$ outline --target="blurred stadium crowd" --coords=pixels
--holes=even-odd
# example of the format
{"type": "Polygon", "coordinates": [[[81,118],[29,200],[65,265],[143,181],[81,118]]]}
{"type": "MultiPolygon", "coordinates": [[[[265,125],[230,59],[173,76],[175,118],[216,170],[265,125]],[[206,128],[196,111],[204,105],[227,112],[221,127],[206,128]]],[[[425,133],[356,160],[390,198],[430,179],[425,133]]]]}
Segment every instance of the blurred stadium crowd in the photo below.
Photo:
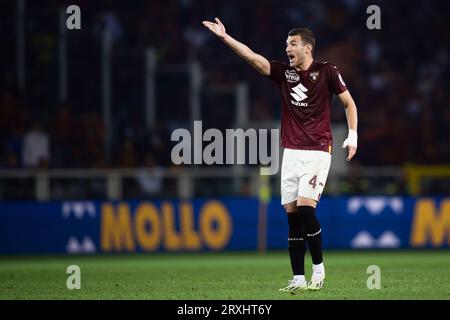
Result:
{"type": "MultiPolygon", "coordinates": [[[[179,65],[193,60],[201,62],[204,73],[204,84],[231,84],[243,81],[250,84],[250,119],[256,121],[272,120],[280,118],[278,90],[210,34],[201,24],[202,20],[220,17],[230,34],[269,59],[286,61],[284,44],[287,33],[292,27],[308,27],[316,33],[316,58],[331,61],[338,66],[357,103],[359,114],[359,147],[357,159],[361,165],[380,166],[396,166],[408,163],[423,164],[450,164],[450,94],[448,6],[447,1],[380,1],[382,12],[382,30],[368,30],[366,26],[366,8],[373,2],[352,0],[312,1],[242,1],[238,0],[216,1],[173,0],[87,1],[55,1],[28,1],[26,22],[27,68],[26,89],[22,92],[16,87],[15,18],[15,1],[2,1],[0,29],[3,47],[0,53],[0,168],[40,167],[61,168],[96,168],[107,167],[170,166],[170,131],[178,127],[188,127],[190,122],[186,82],[161,79],[157,95],[157,128],[147,129],[141,114],[144,92],[141,75],[133,71],[144,69],[142,57],[137,54],[149,46],[156,48],[158,65],[179,65]],[[109,27],[113,37],[113,135],[112,156],[108,159],[104,153],[105,136],[101,105],[100,56],[100,30],[109,27]],[[69,31],[69,99],[63,103],[58,100],[58,7],[67,4],[78,3],[82,10],[82,31],[69,31]]],[[[226,105],[227,99],[213,99],[203,107],[202,120],[210,127],[233,127],[232,106],[226,105]]],[[[333,107],[332,122],[345,124],[345,113],[337,102],[333,107]]]]}

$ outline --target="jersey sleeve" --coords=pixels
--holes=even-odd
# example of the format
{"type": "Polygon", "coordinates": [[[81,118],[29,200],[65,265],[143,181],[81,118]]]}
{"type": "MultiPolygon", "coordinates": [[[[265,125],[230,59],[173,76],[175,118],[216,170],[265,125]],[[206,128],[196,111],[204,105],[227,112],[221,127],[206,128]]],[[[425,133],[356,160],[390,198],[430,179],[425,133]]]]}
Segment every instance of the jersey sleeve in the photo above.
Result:
{"type": "Polygon", "coordinates": [[[339,71],[335,65],[331,64],[330,63],[327,67],[328,71],[328,83],[330,88],[334,94],[338,95],[347,90],[347,87],[339,71]]]}
{"type": "Polygon", "coordinates": [[[284,63],[276,61],[269,61],[270,65],[270,73],[268,77],[275,82],[279,84],[280,84],[283,79],[285,71],[287,67],[284,63]]]}

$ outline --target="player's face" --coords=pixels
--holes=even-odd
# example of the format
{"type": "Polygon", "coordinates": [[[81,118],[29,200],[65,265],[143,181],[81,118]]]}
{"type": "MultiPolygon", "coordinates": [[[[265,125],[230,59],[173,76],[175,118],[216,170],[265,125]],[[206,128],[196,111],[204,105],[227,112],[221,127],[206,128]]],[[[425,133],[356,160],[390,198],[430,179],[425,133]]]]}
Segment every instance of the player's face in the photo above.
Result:
{"type": "Polygon", "coordinates": [[[302,64],[305,59],[306,55],[306,53],[309,49],[308,47],[304,45],[302,40],[300,36],[298,35],[294,35],[296,36],[290,36],[287,38],[286,45],[286,51],[289,61],[291,67],[296,67],[302,64]]]}

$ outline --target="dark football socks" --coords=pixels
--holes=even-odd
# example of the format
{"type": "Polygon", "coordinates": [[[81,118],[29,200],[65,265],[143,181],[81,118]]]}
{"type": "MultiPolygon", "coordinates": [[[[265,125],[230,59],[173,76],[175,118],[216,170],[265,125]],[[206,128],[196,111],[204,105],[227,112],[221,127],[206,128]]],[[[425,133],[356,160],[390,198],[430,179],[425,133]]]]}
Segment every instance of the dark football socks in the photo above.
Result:
{"type": "Polygon", "coordinates": [[[289,231],[288,244],[289,253],[293,275],[304,275],[304,261],[306,249],[305,242],[304,231],[304,227],[303,223],[302,218],[299,212],[291,212],[287,214],[289,227],[289,231]]]}
{"type": "Polygon", "coordinates": [[[318,220],[315,213],[315,208],[308,206],[298,206],[298,212],[301,217],[301,219],[304,223],[305,231],[305,237],[308,244],[313,264],[317,265],[323,262],[322,245],[322,239],[321,228],[318,220]]]}

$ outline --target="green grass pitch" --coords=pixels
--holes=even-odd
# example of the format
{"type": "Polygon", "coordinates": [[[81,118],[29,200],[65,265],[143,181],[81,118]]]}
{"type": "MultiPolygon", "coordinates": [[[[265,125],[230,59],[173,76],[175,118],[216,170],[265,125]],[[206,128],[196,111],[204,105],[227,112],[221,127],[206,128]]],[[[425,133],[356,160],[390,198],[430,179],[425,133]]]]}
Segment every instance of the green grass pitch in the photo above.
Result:
{"type": "MultiPolygon", "coordinates": [[[[450,299],[450,250],[436,251],[325,251],[326,280],[322,291],[309,291],[294,295],[278,291],[291,277],[289,260],[287,252],[271,252],[264,254],[252,252],[153,254],[78,256],[31,256],[22,257],[6,256],[0,258],[0,299],[199,299],[203,300],[214,299],[236,300],[257,299],[315,299],[450,299]],[[73,263],[81,268],[81,290],[69,290],[66,286],[67,277],[66,268],[73,263]],[[378,265],[381,270],[381,289],[367,289],[367,280],[369,275],[366,268],[371,265],[378,265]]],[[[311,264],[309,255],[306,256],[306,274],[308,280],[311,274],[311,264]]]]}

